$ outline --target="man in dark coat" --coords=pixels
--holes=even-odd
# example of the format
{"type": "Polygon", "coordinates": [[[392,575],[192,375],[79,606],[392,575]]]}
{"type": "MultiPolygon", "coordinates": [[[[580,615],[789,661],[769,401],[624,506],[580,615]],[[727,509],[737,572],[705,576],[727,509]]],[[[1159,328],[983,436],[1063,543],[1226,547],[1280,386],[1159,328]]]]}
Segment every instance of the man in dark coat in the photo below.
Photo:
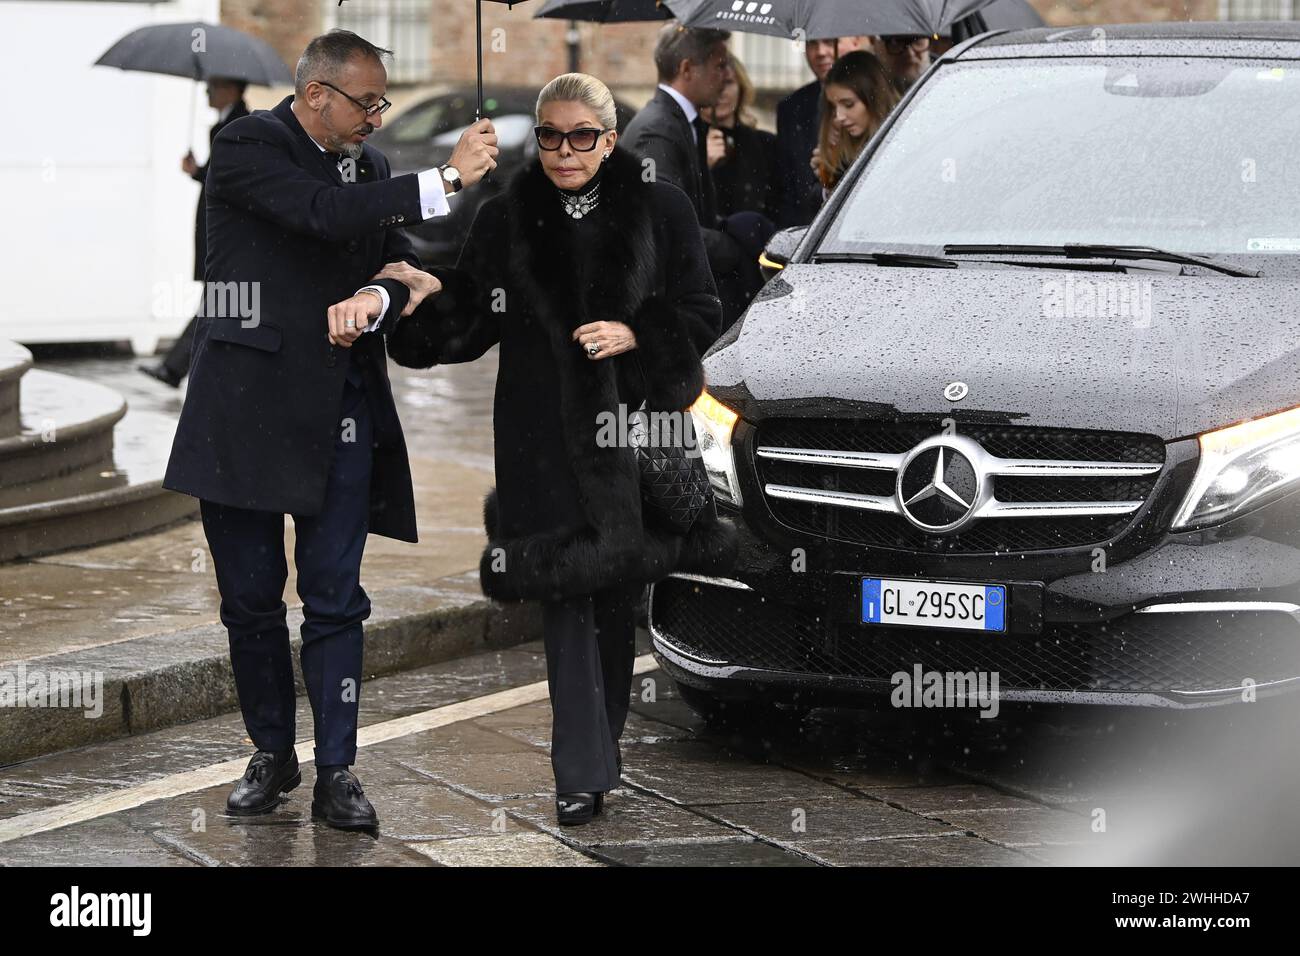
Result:
{"type": "MultiPolygon", "coordinates": [[[[218,133],[229,123],[248,115],[249,111],[243,98],[247,85],[244,81],[213,77],[207,82],[206,89],[209,106],[218,111],[218,119],[209,132],[209,153],[218,133]]],[[[140,365],[140,371],[173,388],[178,387],[188,371],[194,334],[198,321],[197,315],[189,321],[179,337],[159,363],[140,365]]],[[[209,164],[198,164],[191,150],[182,159],[181,170],[201,185],[195,219],[193,279],[203,281],[206,255],[206,192],[204,187],[209,164]]]]}
{"type": "Polygon", "coordinates": [[[257,752],[226,803],[232,814],[266,813],[301,780],[295,750],[295,699],[285,604],[284,513],[294,516],[298,592],[303,602],[301,669],[314,715],[317,776],[312,812],[336,827],[374,827],[378,818],[349,767],[355,760],[363,626],[371,606],[358,577],[367,532],[415,542],[416,525],[408,458],[387,375],[383,333],[409,301],[405,285],[385,279],[366,285],[387,262],[418,263],[400,226],[447,213],[446,193],[475,182],[495,164],[495,135],[486,119],[465,131],[445,167],[391,178],[385,157],[364,143],[387,104],[383,50],[345,30],[311,40],[298,64],[294,94],[270,111],[258,111],[225,127],[214,142],[207,178],[208,251],[205,302],[196,338],[191,380],[163,486],[200,498],[204,528],[214,563],[241,711],[257,752]],[[366,334],[378,322],[381,334],[366,334]]]}
{"type": "Polygon", "coordinates": [[[695,210],[708,260],[722,302],[724,327],[735,322],[763,281],[755,257],[746,257],[743,242],[728,232],[728,224],[719,218],[707,156],[708,125],[699,115],[700,108],[714,104],[732,75],[727,43],[730,33],[708,29],[684,29],[670,22],[660,30],[654,54],[659,83],[655,95],[628,125],[623,135],[626,147],[653,165],[652,178],[672,184],[685,192],[695,210]]]}
{"type": "Polygon", "coordinates": [[[777,164],[775,190],[777,194],[778,226],[784,228],[810,225],[822,203],[822,187],[810,164],[813,152],[817,147],[824,99],[822,83],[838,56],[856,49],[868,48],[870,38],[864,36],[806,41],[805,58],[816,79],[784,98],[777,104],[777,164]]]}

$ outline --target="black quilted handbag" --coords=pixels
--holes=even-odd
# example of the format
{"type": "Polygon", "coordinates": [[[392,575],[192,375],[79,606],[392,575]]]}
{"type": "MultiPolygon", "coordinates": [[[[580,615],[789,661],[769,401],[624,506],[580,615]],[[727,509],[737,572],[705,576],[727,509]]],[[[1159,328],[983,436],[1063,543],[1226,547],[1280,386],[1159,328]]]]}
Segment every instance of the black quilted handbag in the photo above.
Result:
{"type": "Polygon", "coordinates": [[[690,412],[654,414],[647,411],[643,402],[642,408],[628,416],[630,440],[639,466],[643,510],[675,532],[686,535],[703,512],[714,505],[713,492],[695,437],[690,412]]]}

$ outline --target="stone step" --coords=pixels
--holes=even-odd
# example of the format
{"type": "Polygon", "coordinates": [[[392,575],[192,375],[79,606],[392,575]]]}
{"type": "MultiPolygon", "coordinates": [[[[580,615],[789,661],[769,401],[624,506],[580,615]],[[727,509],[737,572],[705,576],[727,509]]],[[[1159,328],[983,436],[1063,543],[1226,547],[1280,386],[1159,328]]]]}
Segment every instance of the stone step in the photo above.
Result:
{"type": "Polygon", "coordinates": [[[24,434],[0,442],[0,562],[110,541],[152,531],[197,513],[197,500],[162,489],[161,482],[176,421],[169,414],[127,410],[124,401],[112,389],[53,373],[33,369],[23,378],[24,434]],[[22,470],[29,474],[47,471],[44,479],[13,482],[9,476],[22,470]],[[41,428],[52,428],[53,441],[44,443],[41,428]],[[80,395],[79,406],[70,400],[80,395]]]}
{"type": "Polygon", "coordinates": [[[15,343],[0,339],[0,439],[16,435],[20,432],[20,381],[32,364],[32,355],[27,349],[15,343]]]}
{"type": "MultiPolygon", "coordinates": [[[[0,663],[0,766],[76,747],[152,731],[237,710],[238,702],[230,666],[227,633],[221,624],[211,623],[53,655],[0,663]],[[63,688],[63,706],[45,696],[50,688],[63,688]],[[24,703],[16,704],[20,685],[24,703]]],[[[415,669],[466,655],[503,648],[536,639],[540,632],[540,612],[536,604],[499,605],[482,598],[474,572],[432,581],[429,586],[402,586],[372,591],[375,612],[365,624],[364,679],[415,669]]],[[[299,665],[301,609],[293,608],[288,615],[298,696],[304,693],[299,665]]]]}

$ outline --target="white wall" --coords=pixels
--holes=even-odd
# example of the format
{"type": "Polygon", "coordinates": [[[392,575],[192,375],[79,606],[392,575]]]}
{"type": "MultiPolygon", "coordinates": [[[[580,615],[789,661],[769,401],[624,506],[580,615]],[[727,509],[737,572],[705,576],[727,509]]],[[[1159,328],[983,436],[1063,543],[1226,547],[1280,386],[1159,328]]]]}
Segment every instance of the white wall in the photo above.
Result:
{"type": "Polygon", "coordinates": [[[0,337],[24,342],[128,340],[148,350],[159,336],[174,336],[193,313],[200,286],[191,280],[194,213],[199,187],[178,168],[187,147],[203,162],[207,154],[207,130],[217,115],[207,107],[201,84],[179,77],[162,77],[91,65],[115,40],[138,26],[165,21],[217,21],[219,0],[169,0],[165,2],[0,2],[0,255],[0,287],[8,292],[0,317],[0,337]]]}

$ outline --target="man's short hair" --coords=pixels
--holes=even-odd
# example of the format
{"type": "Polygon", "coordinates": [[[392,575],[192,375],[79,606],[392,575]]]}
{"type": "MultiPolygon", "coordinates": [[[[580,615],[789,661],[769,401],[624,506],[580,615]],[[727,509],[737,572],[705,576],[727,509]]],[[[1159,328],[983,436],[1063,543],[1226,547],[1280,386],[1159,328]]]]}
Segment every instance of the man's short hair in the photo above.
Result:
{"type": "Polygon", "coordinates": [[[669,83],[676,77],[680,63],[684,60],[702,66],[718,43],[724,43],[729,40],[731,34],[727,31],[705,28],[686,28],[670,22],[660,30],[654,50],[654,59],[660,83],[669,83]]]}
{"type": "Polygon", "coordinates": [[[373,59],[382,64],[384,56],[392,56],[392,51],[379,47],[351,31],[336,29],[311,39],[298,61],[295,74],[295,95],[304,96],[307,84],[312,81],[336,82],[340,72],[349,60],[357,56],[373,59]]]}

